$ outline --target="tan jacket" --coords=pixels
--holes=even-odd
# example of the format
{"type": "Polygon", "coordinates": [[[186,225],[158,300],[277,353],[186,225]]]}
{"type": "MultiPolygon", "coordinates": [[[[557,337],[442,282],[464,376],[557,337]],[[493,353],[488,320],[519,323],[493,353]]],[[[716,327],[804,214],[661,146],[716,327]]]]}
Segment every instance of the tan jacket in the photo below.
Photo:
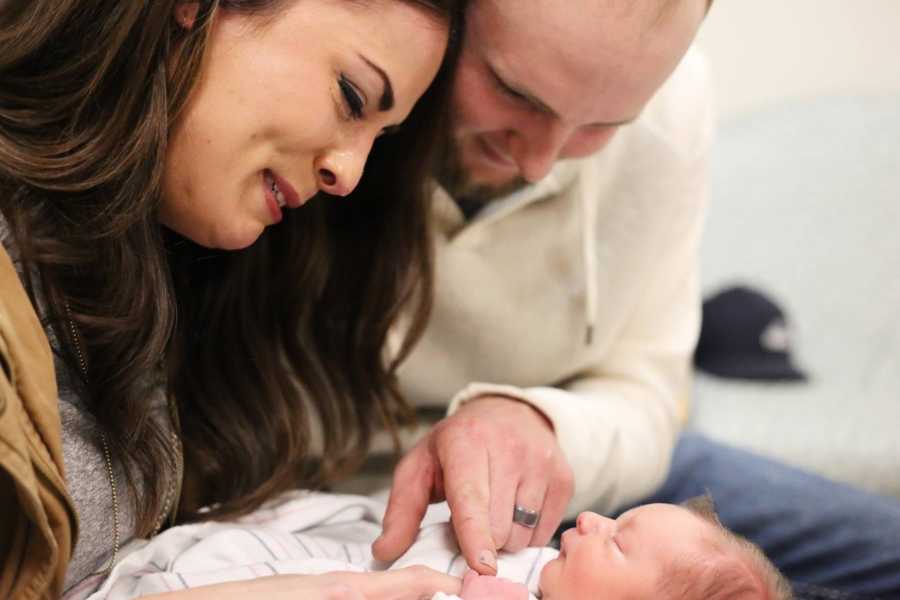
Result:
{"type": "Polygon", "coordinates": [[[31,599],[56,598],[60,596],[68,562],[72,553],[77,533],[76,513],[65,486],[56,382],[51,351],[42,327],[8,254],[0,246],[0,598],[31,599]]]}

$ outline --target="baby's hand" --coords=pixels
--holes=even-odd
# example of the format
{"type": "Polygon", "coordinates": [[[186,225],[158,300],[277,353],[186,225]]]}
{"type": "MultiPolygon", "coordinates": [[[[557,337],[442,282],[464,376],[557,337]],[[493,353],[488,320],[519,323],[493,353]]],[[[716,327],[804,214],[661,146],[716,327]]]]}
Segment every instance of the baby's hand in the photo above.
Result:
{"type": "Polygon", "coordinates": [[[492,576],[483,576],[474,571],[470,570],[465,575],[460,596],[464,600],[528,600],[528,590],[524,585],[492,576]]]}

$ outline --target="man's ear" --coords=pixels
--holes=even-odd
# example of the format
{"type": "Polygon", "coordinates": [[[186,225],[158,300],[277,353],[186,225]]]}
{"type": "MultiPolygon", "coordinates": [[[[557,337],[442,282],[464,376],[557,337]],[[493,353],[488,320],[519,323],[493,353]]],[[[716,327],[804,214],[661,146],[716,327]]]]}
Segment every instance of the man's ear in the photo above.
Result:
{"type": "Polygon", "coordinates": [[[197,15],[199,11],[199,2],[186,0],[177,2],[174,11],[175,18],[178,24],[185,29],[192,29],[196,21],[197,15]]]}

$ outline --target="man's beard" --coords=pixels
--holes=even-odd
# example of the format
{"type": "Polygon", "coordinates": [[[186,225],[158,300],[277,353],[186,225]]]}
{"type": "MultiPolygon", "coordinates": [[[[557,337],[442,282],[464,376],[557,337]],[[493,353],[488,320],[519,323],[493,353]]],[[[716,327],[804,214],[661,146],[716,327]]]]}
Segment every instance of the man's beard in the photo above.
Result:
{"type": "Polygon", "coordinates": [[[483,184],[473,181],[471,174],[465,170],[458,144],[449,135],[446,141],[442,144],[438,154],[438,165],[436,175],[438,181],[451,197],[486,204],[495,199],[506,196],[528,185],[528,182],[519,176],[501,184],[483,184]]]}

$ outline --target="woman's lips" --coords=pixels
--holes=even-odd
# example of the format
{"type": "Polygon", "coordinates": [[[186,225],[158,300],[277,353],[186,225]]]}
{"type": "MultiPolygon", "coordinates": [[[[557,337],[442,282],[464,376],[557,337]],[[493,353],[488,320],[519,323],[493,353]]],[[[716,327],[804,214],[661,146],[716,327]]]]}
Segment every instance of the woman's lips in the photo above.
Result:
{"type": "Polygon", "coordinates": [[[286,205],[291,208],[299,208],[306,200],[301,199],[295,189],[291,186],[289,182],[273,171],[269,171],[277,186],[281,192],[285,200],[286,205]]]}
{"type": "Polygon", "coordinates": [[[261,182],[263,189],[265,202],[274,223],[279,223],[283,218],[283,213],[275,196],[275,193],[267,179],[268,179],[264,174],[261,178],[261,182]]]}
{"type": "Polygon", "coordinates": [[[265,202],[276,224],[283,219],[283,208],[298,208],[303,205],[316,194],[316,190],[301,198],[294,188],[286,179],[269,169],[263,169],[261,178],[264,191],[265,202]]]}

